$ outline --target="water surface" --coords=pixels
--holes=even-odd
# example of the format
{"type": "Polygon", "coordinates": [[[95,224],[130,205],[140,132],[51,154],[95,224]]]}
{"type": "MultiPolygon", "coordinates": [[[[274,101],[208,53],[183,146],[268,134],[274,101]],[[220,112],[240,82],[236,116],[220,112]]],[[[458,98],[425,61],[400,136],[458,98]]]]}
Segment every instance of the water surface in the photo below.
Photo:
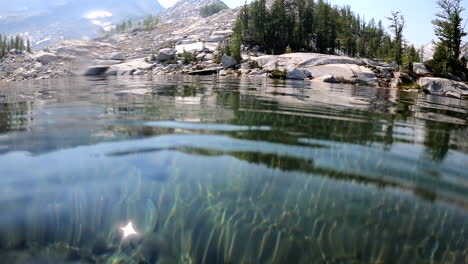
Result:
{"type": "Polygon", "coordinates": [[[277,81],[260,78],[160,77],[149,79],[144,77],[123,79],[81,79],[49,80],[0,84],[0,259],[6,263],[113,263],[424,263],[468,263],[468,101],[387,89],[338,85],[325,85],[309,81],[277,81]],[[124,238],[121,227],[132,222],[138,234],[124,238]]]}

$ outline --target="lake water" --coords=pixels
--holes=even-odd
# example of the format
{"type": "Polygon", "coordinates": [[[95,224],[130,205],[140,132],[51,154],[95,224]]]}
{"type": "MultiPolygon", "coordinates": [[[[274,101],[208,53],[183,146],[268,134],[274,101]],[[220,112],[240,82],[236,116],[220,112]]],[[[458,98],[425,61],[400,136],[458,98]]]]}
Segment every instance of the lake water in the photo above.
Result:
{"type": "Polygon", "coordinates": [[[288,82],[263,79],[174,77],[49,80],[0,84],[0,262],[28,264],[65,263],[147,264],[162,263],[355,263],[412,263],[468,263],[468,101],[386,89],[340,85],[329,86],[309,81],[288,82]],[[126,237],[122,230],[130,221],[137,233],[126,237]]]}

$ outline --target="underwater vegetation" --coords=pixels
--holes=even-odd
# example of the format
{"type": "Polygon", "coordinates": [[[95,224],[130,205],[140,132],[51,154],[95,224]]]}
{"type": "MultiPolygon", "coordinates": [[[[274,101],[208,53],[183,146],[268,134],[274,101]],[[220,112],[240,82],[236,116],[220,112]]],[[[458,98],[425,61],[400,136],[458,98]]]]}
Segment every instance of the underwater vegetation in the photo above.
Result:
{"type": "MultiPolygon", "coordinates": [[[[0,240],[0,258],[15,259],[17,263],[32,263],[27,260],[40,259],[48,263],[59,260],[70,263],[190,263],[465,263],[468,257],[468,226],[466,209],[452,206],[443,201],[418,200],[413,194],[395,188],[335,179],[318,174],[289,171],[253,163],[232,156],[202,156],[171,150],[152,153],[129,154],[111,162],[102,161],[100,166],[92,166],[78,174],[61,168],[68,176],[44,177],[32,183],[30,193],[20,205],[22,212],[17,216],[1,217],[0,240]],[[133,161],[136,157],[144,163],[164,164],[166,176],[145,177],[149,167],[138,168],[133,161]],[[124,238],[121,229],[131,220],[138,234],[124,238]],[[75,186],[66,191],[59,185],[75,186]],[[85,181],[90,188],[79,188],[85,181]],[[101,177],[96,180],[90,170],[101,177]],[[53,189],[54,183],[59,189],[53,189]]],[[[3,212],[17,212],[2,202],[3,212]]],[[[2,189],[3,194],[8,191],[13,195],[13,190],[2,189]]]]}

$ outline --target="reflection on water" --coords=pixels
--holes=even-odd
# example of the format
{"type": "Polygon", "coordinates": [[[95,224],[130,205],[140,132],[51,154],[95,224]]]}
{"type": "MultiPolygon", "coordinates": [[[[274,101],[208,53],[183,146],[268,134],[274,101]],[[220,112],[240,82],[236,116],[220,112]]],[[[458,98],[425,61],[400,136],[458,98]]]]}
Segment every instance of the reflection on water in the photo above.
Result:
{"type": "Polygon", "coordinates": [[[181,77],[161,77],[156,79],[78,79],[26,82],[4,85],[0,93],[0,258],[8,263],[331,263],[468,263],[468,102],[385,89],[339,85],[325,86],[311,82],[287,82],[262,79],[224,79],[181,77]]]}

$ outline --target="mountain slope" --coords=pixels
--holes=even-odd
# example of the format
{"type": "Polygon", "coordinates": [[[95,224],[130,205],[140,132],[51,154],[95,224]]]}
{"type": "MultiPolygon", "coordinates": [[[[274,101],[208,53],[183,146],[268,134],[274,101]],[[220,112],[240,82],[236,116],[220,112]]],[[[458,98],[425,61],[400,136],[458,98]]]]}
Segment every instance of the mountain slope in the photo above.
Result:
{"type": "Polygon", "coordinates": [[[177,20],[189,18],[200,18],[200,9],[207,5],[214,4],[225,5],[225,3],[220,0],[180,0],[173,6],[165,10],[161,15],[165,22],[170,22],[174,20],[177,20]]]}
{"type": "MultiPolygon", "coordinates": [[[[420,51],[422,47],[424,55],[423,60],[424,61],[426,61],[432,59],[434,55],[436,47],[436,44],[433,42],[431,42],[427,44],[418,48],[419,52],[420,51]]],[[[468,59],[468,42],[461,46],[461,56],[463,56],[468,59]]]]}
{"type": "Polygon", "coordinates": [[[424,45],[417,48],[420,53],[422,48],[423,54],[423,61],[431,60],[432,59],[434,55],[435,49],[436,46],[434,42],[431,42],[424,45]]]}
{"type": "Polygon", "coordinates": [[[29,37],[37,49],[57,42],[64,39],[71,39],[92,38],[98,36],[104,26],[130,18],[140,17],[160,12],[164,9],[157,0],[135,0],[131,1],[121,0],[103,0],[99,1],[87,0],[54,0],[45,2],[41,0],[20,0],[19,4],[11,5],[6,5],[8,8],[0,10],[0,32],[11,35],[20,33],[29,37]]]}
{"type": "Polygon", "coordinates": [[[468,42],[464,44],[461,49],[461,54],[464,58],[468,60],[468,42]]]}

